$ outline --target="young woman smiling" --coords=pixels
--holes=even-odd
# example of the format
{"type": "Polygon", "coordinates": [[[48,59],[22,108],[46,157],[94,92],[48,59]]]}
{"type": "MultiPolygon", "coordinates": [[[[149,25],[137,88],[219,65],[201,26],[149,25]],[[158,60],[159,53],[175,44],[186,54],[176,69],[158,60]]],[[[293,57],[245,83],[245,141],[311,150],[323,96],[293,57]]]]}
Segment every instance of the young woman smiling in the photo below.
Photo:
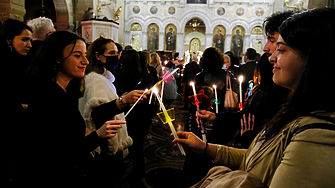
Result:
{"type": "Polygon", "coordinates": [[[210,170],[208,177],[193,187],[224,187],[230,185],[248,185],[245,187],[323,187],[334,187],[335,183],[334,175],[335,153],[335,118],[333,94],[331,85],[335,82],[333,71],[335,67],[332,55],[335,50],[335,19],[335,9],[324,8],[305,11],[294,15],[287,19],[280,27],[276,50],[269,59],[274,65],[274,74],[273,79],[275,83],[290,90],[288,99],[276,116],[269,122],[265,126],[248,149],[237,149],[225,146],[205,143],[191,133],[183,132],[178,133],[179,138],[174,140],[175,143],[180,143],[196,152],[205,154],[212,158],[216,164],[226,166],[233,169],[239,169],[239,171],[232,171],[225,167],[216,167],[210,170]]]}

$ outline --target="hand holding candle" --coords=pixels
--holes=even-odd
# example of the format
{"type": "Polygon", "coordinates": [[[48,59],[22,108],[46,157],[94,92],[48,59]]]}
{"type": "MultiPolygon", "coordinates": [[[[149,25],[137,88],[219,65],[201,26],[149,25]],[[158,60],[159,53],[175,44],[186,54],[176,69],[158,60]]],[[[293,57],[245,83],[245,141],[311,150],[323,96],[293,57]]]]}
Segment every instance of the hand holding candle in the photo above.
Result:
{"type": "Polygon", "coordinates": [[[145,89],[145,91],[143,93],[137,100],[131,108],[122,119],[123,121],[126,117],[135,106],[143,96],[148,90],[149,89],[145,89]]]}
{"type": "MultiPolygon", "coordinates": [[[[175,139],[178,138],[176,131],[172,123],[171,119],[167,113],[167,112],[164,105],[159,96],[158,92],[156,88],[153,88],[153,92],[154,92],[161,107],[165,116],[166,116],[166,120],[168,123],[173,135],[175,139]]],[[[182,154],[182,155],[186,155],[186,154],[182,146],[179,143],[177,144],[182,154]]]]}

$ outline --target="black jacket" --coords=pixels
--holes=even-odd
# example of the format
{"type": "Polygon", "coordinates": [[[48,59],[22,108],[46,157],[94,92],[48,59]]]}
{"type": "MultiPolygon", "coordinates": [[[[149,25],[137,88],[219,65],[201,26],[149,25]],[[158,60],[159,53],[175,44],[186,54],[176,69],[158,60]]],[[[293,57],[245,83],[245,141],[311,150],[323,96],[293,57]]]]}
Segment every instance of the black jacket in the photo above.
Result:
{"type": "Polygon", "coordinates": [[[198,62],[193,61],[189,63],[185,66],[183,79],[183,83],[185,83],[185,86],[189,86],[190,82],[195,80],[196,74],[200,72],[201,70],[201,69],[197,63],[198,62]]]}
{"type": "Polygon", "coordinates": [[[34,90],[31,96],[28,109],[28,122],[25,130],[26,136],[26,143],[23,144],[25,157],[23,167],[24,178],[26,183],[31,183],[35,185],[41,185],[52,182],[59,184],[65,183],[68,185],[83,185],[87,179],[94,166],[90,152],[100,145],[100,140],[95,131],[85,136],[86,127],[85,122],[78,109],[78,99],[73,97],[70,93],[65,92],[57,83],[50,81],[38,86],[34,90]]]}

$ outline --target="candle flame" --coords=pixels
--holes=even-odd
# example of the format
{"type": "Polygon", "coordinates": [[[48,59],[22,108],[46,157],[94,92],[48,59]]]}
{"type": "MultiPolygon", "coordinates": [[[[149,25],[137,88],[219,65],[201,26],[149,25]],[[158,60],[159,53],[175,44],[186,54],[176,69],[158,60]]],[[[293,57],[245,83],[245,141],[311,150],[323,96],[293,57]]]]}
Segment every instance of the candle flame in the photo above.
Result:
{"type": "Polygon", "coordinates": [[[243,81],[243,76],[240,76],[239,78],[239,82],[242,83],[243,81]]]}
{"type": "Polygon", "coordinates": [[[190,85],[193,86],[194,84],[194,82],[190,82],[190,85]]]}
{"type": "Polygon", "coordinates": [[[151,90],[157,95],[158,93],[158,91],[156,87],[155,87],[151,90]]]}
{"type": "Polygon", "coordinates": [[[216,89],[216,85],[213,85],[213,88],[216,89]]]}

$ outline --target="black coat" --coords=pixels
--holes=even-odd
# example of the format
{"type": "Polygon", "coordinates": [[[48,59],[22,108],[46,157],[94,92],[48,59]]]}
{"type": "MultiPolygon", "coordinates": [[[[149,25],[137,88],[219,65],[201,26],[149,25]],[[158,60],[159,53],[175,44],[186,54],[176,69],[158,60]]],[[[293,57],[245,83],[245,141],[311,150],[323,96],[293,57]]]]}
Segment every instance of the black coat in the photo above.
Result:
{"type": "Polygon", "coordinates": [[[193,61],[189,63],[185,66],[184,72],[183,81],[185,84],[185,86],[189,86],[190,82],[195,80],[196,74],[200,72],[201,70],[200,66],[196,63],[198,62],[193,61]]]}
{"type": "Polygon", "coordinates": [[[35,88],[30,98],[28,110],[28,120],[26,130],[27,136],[25,146],[26,160],[22,166],[25,167],[22,172],[26,172],[24,175],[25,182],[37,185],[43,185],[43,183],[50,182],[66,185],[84,185],[91,176],[90,174],[93,170],[93,159],[89,153],[100,145],[100,140],[95,131],[85,137],[86,125],[78,109],[78,99],[71,96],[71,94],[66,92],[55,82],[49,81],[35,88]]]}

